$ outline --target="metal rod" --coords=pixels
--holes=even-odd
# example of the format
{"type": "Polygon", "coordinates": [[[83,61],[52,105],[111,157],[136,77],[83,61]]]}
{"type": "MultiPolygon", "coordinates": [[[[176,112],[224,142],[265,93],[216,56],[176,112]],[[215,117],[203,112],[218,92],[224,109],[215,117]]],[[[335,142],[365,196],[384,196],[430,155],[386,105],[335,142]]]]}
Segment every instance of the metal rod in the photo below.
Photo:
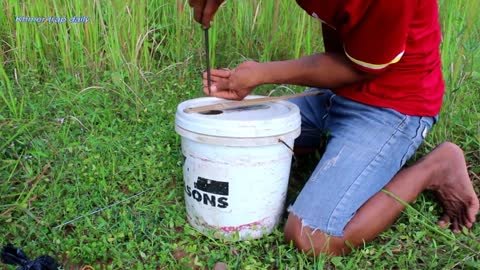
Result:
{"type": "Polygon", "coordinates": [[[208,95],[209,94],[210,96],[211,86],[211,78],[210,67],[209,42],[208,28],[204,28],[205,47],[206,57],[207,78],[208,95]]]}
{"type": "Polygon", "coordinates": [[[124,202],[139,196],[153,189],[154,188],[149,188],[145,190],[143,190],[143,191],[133,195],[120,201],[118,201],[112,204],[102,208],[96,210],[86,214],[79,216],[73,219],[63,223],[54,227],[54,229],[57,229],[64,226],[72,223],[83,218],[90,216],[103,211],[105,210],[113,207],[124,202]]]}

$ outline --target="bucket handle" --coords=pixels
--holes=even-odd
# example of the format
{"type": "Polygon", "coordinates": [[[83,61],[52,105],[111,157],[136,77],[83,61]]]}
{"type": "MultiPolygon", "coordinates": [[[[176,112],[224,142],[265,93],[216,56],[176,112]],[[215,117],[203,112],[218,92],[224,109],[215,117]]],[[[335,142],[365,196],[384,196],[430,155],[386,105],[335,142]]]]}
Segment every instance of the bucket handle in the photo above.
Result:
{"type": "Polygon", "coordinates": [[[284,145],[284,146],[288,148],[288,149],[291,153],[294,158],[295,158],[294,150],[284,141],[282,139],[278,139],[278,141],[284,145]]]}
{"type": "Polygon", "coordinates": [[[293,158],[293,163],[291,164],[295,164],[297,163],[297,159],[295,155],[294,151],[286,142],[281,139],[278,139],[278,141],[286,147],[287,147],[287,148],[290,152],[291,153],[293,158]]]}

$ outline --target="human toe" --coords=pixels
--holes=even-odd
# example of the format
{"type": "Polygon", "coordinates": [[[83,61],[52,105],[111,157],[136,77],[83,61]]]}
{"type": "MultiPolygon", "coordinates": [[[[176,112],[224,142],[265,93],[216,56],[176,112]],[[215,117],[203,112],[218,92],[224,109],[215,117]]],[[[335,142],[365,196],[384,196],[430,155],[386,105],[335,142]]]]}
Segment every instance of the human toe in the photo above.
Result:
{"type": "Polygon", "coordinates": [[[450,223],[450,217],[446,214],[445,214],[438,220],[437,225],[443,229],[445,229],[449,227],[450,223]]]}

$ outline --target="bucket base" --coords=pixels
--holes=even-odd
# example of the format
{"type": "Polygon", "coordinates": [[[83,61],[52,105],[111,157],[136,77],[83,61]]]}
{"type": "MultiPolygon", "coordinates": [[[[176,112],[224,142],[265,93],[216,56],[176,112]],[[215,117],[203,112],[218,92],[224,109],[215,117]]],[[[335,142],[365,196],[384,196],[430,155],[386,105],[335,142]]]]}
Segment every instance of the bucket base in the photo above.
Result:
{"type": "Polygon", "coordinates": [[[217,226],[208,224],[200,217],[192,217],[187,214],[187,218],[189,223],[197,230],[203,234],[217,239],[221,239],[233,241],[237,241],[258,239],[271,233],[276,226],[278,218],[276,217],[267,217],[258,221],[252,222],[247,224],[243,224],[238,226],[217,226]]]}

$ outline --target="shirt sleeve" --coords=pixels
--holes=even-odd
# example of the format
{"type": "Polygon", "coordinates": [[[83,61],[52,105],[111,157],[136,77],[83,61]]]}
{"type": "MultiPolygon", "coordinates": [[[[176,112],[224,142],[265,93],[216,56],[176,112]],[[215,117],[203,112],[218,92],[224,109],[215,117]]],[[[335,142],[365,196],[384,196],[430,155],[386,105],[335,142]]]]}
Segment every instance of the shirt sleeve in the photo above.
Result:
{"type": "Polygon", "coordinates": [[[380,73],[386,70],[389,65],[399,62],[405,51],[409,28],[411,22],[415,11],[417,0],[396,0],[392,1],[384,0],[348,0],[345,9],[347,22],[341,30],[343,43],[343,48],[346,55],[357,68],[370,73],[380,73]]]}

